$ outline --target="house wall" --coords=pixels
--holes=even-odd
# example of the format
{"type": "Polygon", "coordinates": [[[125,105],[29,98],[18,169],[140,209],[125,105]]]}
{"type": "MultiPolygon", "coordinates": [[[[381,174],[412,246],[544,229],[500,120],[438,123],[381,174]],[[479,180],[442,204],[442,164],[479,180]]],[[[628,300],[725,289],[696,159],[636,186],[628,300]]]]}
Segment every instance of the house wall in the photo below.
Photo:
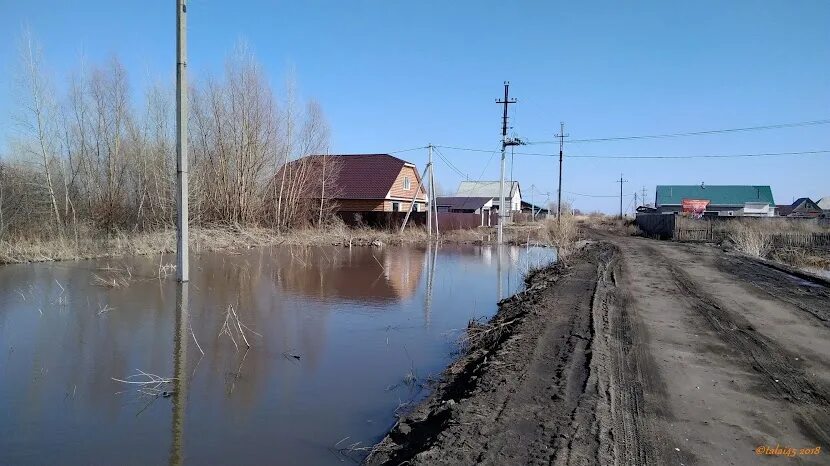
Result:
{"type": "MultiPolygon", "coordinates": [[[[408,201],[401,201],[387,200],[383,202],[383,210],[387,212],[393,212],[393,202],[398,202],[400,205],[400,212],[406,212],[409,210],[410,202],[408,201]]],[[[426,212],[426,201],[417,201],[417,199],[415,203],[418,207],[418,212],[426,212]]]]}
{"type": "Polygon", "coordinates": [[[511,199],[511,210],[514,211],[520,211],[521,209],[521,198],[518,188],[511,199]]]}
{"type": "MultiPolygon", "coordinates": [[[[347,212],[359,212],[380,211],[384,211],[385,206],[383,200],[371,200],[345,199],[337,200],[337,206],[335,210],[347,212]]],[[[391,212],[391,204],[389,209],[391,212]]]]}
{"type": "Polygon", "coordinates": [[[416,192],[416,189],[420,188],[420,191],[416,199],[426,201],[426,195],[422,186],[420,186],[418,179],[418,175],[413,167],[408,166],[404,166],[401,170],[391,188],[389,193],[390,197],[397,198],[411,199],[416,192]],[[404,177],[408,177],[410,181],[410,189],[408,190],[404,189],[404,177]]]}

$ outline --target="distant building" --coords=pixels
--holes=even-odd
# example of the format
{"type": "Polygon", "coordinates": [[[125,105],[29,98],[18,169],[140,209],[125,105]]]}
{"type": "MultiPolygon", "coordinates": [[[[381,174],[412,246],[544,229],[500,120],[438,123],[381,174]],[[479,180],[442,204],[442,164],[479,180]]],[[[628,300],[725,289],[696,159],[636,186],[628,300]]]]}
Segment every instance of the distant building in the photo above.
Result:
{"type": "Polygon", "coordinates": [[[781,205],[777,206],[778,215],[793,218],[815,218],[820,217],[823,213],[823,211],[817,203],[806,197],[802,197],[793,202],[791,205],[781,205]]]}
{"type": "Polygon", "coordinates": [[[491,212],[493,209],[494,198],[490,197],[436,197],[436,208],[439,213],[457,213],[478,214],[480,219],[479,226],[492,226],[492,221],[491,212]]]}
{"type": "Polygon", "coordinates": [[[549,209],[541,206],[539,206],[523,200],[521,203],[521,212],[528,214],[533,215],[535,219],[541,219],[547,217],[550,213],[549,209]]]}
{"type": "MultiPolygon", "coordinates": [[[[454,197],[485,197],[493,199],[493,210],[499,210],[500,194],[500,181],[462,181],[454,197]]],[[[521,193],[518,181],[509,182],[507,180],[504,185],[504,193],[506,200],[509,204],[509,210],[512,212],[520,211],[522,202],[521,193]]]]}
{"type": "Polygon", "coordinates": [[[770,186],[730,185],[661,185],[657,186],[656,193],[655,211],[661,213],[669,213],[686,211],[701,214],[706,217],[711,216],[744,216],[771,217],[775,215],[775,205],[770,186]]]}

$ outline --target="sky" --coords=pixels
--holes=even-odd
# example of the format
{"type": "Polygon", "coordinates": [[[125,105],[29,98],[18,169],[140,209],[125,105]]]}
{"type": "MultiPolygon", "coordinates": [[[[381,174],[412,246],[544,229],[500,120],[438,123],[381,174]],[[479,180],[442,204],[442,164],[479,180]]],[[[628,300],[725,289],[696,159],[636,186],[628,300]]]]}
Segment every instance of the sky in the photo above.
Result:
{"type": "MultiPolygon", "coordinates": [[[[510,94],[519,100],[510,110],[510,133],[526,141],[552,141],[562,121],[567,132],[562,197],[583,211],[619,211],[619,180],[622,174],[625,208],[632,205],[631,193],[645,189],[650,202],[657,184],[771,184],[776,203],[783,204],[803,196],[830,196],[830,154],[742,158],[638,159],[568,158],[579,155],[624,156],[677,156],[747,154],[830,150],[830,125],[654,139],[583,143],[568,140],[662,134],[760,126],[830,119],[830,2],[821,0],[771,1],[632,2],[624,7],[617,2],[447,1],[352,0],[342,1],[190,0],[188,7],[189,71],[193,79],[220,72],[226,56],[241,39],[253,50],[275,89],[280,89],[292,68],[302,95],[320,101],[332,128],[332,153],[383,153],[431,145],[494,150],[500,148],[502,108],[494,101],[503,95],[503,81],[511,81],[510,94]]],[[[39,1],[0,0],[0,152],[15,129],[13,119],[16,48],[23,26],[28,27],[43,47],[46,64],[60,87],[82,59],[99,64],[115,53],[127,68],[137,104],[148,83],[175,80],[175,5],[173,1],[39,1]]],[[[499,154],[438,148],[463,177],[436,155],[435,174],[442,191],[452,193],[463,178],[493,180],[499,179],[499,154]]],[[[514,155],[512,174],[520,183],[524,197],[543,203],[556,197],[558,157],[514,155]]],[[[535,144],[516,148],[517,152],[558,154],[558,144],[535,144]]],[[[394,154],[423,167],[428,157],[426,148],[394,154]]]]}

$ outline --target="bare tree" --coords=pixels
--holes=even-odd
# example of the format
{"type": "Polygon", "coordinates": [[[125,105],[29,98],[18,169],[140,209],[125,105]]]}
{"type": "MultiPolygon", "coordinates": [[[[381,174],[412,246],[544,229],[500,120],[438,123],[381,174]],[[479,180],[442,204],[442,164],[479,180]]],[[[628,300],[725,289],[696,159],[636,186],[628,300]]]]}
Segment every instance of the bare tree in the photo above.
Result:
{"type": "Polygon", "coordinates": [[[49,196],[54,216],[53,220],[57,231],[60,232],[62,223],[57,200],[54,181],[55,171],[61,169],[57,158],[59,137],[57,131],[57,106],[53,98],[55,94],[43,70],[42,59],[42,51],[28,30],[24,30],[20,45],[20,70],[18,76],[18,84],[21,91],[20,96],[21,112],[18,116],[18,124],[25,134],[21,147],[26,154],[35,160],[44,176],[44,187],[49,196]]]}

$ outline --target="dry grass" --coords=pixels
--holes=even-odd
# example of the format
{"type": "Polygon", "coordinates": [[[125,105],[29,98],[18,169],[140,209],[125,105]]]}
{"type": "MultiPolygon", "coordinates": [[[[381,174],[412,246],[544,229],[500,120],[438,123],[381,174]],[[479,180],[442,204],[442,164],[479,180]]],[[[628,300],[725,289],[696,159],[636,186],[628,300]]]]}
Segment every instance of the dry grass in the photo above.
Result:
{"type": "Polygon", "coordinates": [[[642,234],[632,219],[622,219],[616,216],[611,216],[594,214],[586,216],[575,216],[577,222],[584,227],[608,232],[624,236],[632,236],[642,234]]]}
{"type": "Polygon", "coordinates": [[[725,229],[728,237],[734,245],[735,249],[746,254],[756,257],[766,257],[770,251],[772,246],[772,237],[771,230],[763,224],[759,222],[751,222],[740,220],[726,222],[725,229]]]}
{"type": "MultiPolygon", "coordinates": [[[[365,227],[350,228],[339,221],[321,227],[303,228],[280,232],[268,228],[239,226],[191,227],[190,247],[193,253],[221,250],[247,249],[255,247],[283,245],[299,246],[318,245],[337,245],[346,247],[406,244],[421,244],[430,240],[424,226],[410,226],[402,233],[397,229],[384,230],[365,227]]],[[[108,235],[97,234],[90,229],[79,234],[77,238],[27,238],[17,237],[0,239],[0,264],[88,259],[95,258],[175,253],[176,235],[173,229],[138,233],[118,232],[108,235]]],[[[496,228],[477,228],[479,229],[441,232],[439,239],[445,242],[496,242],[496,228]]],[[[513,243],[523,243],[528,236],[535,239],[540,228],[538,224],[518,227],[511,225],[505,229],[506,241],[513,243]]],[[[165,277],[175,270],[175,264],[164,264],[160,258],[158,277],[165,277]]],[[[107,277],[102,277],[98,284],[104,285],[113,281],[107,277]]]]}
{"type": "Polygon", "coordinates": [[[562,215],[560,222],[553,218],[546,220],[539,234],[541,240],[557,249],[557,260],[566,264],[568,259],[575,249],[575,243],[579,239],[580,231],[580,227],[577,217],[570,215],[562,215]]]}

